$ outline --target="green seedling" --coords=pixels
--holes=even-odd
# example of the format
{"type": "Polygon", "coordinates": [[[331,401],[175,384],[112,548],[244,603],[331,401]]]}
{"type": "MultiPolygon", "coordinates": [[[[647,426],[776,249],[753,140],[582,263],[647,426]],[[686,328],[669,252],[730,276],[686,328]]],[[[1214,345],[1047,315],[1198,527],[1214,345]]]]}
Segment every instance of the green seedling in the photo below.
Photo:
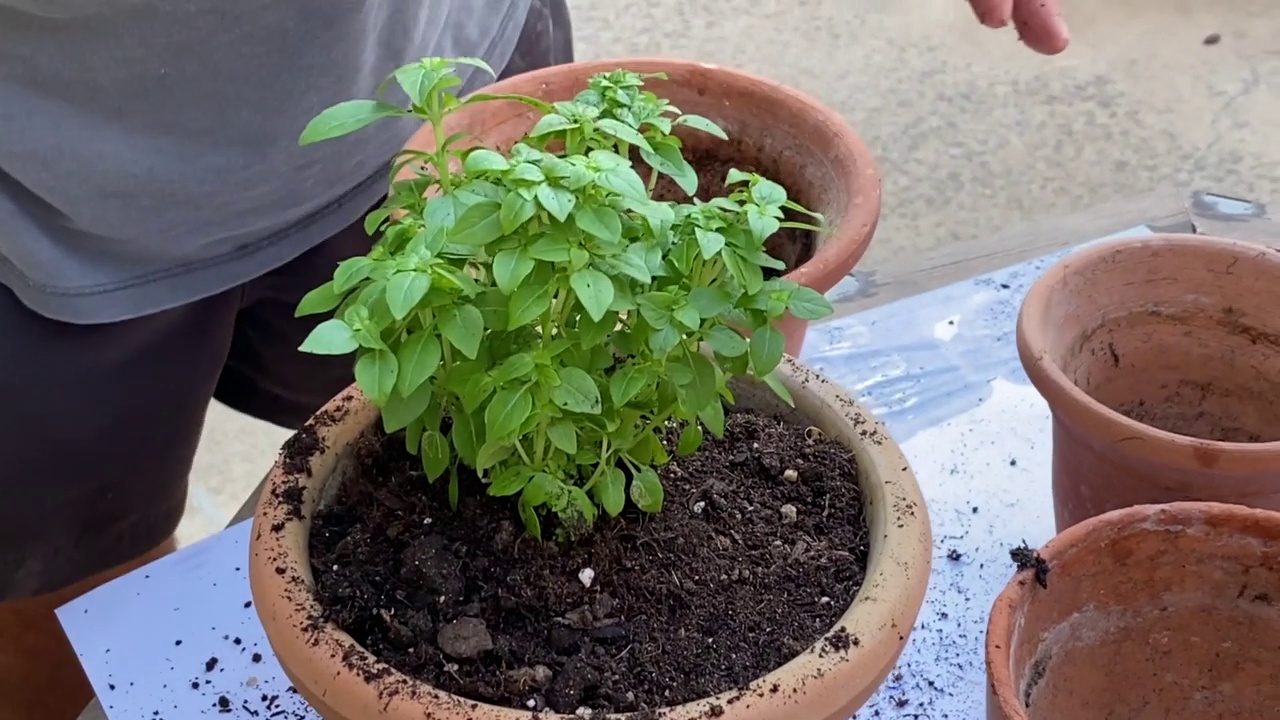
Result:
{"type": "Polygon", "coordinates": [[[446,478],[455,507],[463,468],[473,470],[489,495],[513,498],[528,533],[540,538],[548,512],[572,535],[590,527],[600,515],[618,516],[629,501],[646,514],[661,511],[665,491],[655,468],[670,460],[664,436],[678,430],[677,452],[694,453],[705,436],[723,434],[730,377],[757,376],[790,402],[787,392],[773,374],[783,356],[783,336],[772,324],[789,311],[801,319],[818,319],[832,311],[822,294],[764,272],[785,268],[765,252],[765,240],[784,226],[819,229],[823,219],[790,200],[782,186],[756,174],[730,172],[731,195],[705,202],[692,199],[698,180],[674,131],[681,126],[725,139],[725,131],[704,117],[683,113],[644,87],[650,77],[622,70],[596,75],[573,101],[546,103],[531,97],[480,94],[458,97],[460,63],[492,71],[479,60],[430,58],[399,68],[391,77],[409,98],[404,108],[379,100],[346,101],[317,115],[300,137],[303,145],[345,135],[384,118],[417,117],[435,130],[434,150],[404,152],[394,161],[390,197],[367,217],[366,229],[378,238],[369,254],[340,262],[331,280],[304,297],[297,315],[331,313],[300,346],[305,353],[355,354],[355,381],[379,408],[387,433],[401,432],[432,482],[446,478]],[[464,134],[445,136],[445,118],[465,105],[493,101],[523,101],[542,115],[523,139],[506,150],[486,149],[464,134]],[[683,203],[652,199],[659,174],[669,175],[691,197],[683,203]],[[813,217],[813,224],[787,222],[787,211],[813,217]]]}

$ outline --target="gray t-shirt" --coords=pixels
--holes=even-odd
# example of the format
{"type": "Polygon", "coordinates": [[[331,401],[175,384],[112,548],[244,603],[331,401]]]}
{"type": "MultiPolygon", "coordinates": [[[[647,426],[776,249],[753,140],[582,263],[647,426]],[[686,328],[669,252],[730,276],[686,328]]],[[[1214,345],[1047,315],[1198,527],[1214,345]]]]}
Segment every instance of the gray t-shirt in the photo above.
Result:
{"type": "MultiPolygon", "coordinates": [[[[347,138],[307,147],[297,145],[299,132],[316,113],[337,101],[370,96],[393,68],[426,56],[480,56],[499,69],[509,60],[531,0],[321,0],[0,0],[0,281],[40,314],[72,323],[112,322],[163,310],[231,288],[288,261],[360,218],[385,190],[390,159],[417,125],[387,120],[347,138]]],[[[466,75],[468,90],[488,80],[479,72],[466,75]]]]}

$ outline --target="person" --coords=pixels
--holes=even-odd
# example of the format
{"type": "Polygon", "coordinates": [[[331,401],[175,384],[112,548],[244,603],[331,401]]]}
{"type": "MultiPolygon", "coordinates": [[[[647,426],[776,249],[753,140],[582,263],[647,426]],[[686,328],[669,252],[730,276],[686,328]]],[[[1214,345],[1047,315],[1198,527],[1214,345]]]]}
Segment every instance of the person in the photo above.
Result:
{"type": "Polygon", "coordinates": [[[1023,42],[1030,48],[1045,55],[1057,54],[1065,50],[1069,42],[1069,34],[1060,10],[1060,0],[970,0],[970,4],[981,23],[990,28],[1004,28],[1013,22],[1023,42]]]}
{"type": "MultiPolygon", "coordinates": [[[[301,295],[328,279],[339,260],[366,252],[372,242],[361,222],[384,192],[389,160],[415,127],[390,123],[320,147],[297,147],[297,135],[314,114],[335,101],[365,96],[397,65],[426,56],[480,56],[507,76],[573,60],[572,26],[565,0],[335,0],[305,4],[240,0],[0,0],[0,373],[0,493],[0,720],[74,720],[91,698],[91,690],[53,611],[96,586],[175,549],[173,535],[186,505],[187,480],[210,400],[292,429],[351,381],[350,359],[301,354],[296,349],[315,321],[292,317],[301,295]]],[[[982,22],[997,28],[1013,20],[1031,46],[1046,53],[1066,45],[1048,1],[972,0],[982,22]]],[[[487,79],[471,73],[464,89],[476,89],[487,79]]]]}

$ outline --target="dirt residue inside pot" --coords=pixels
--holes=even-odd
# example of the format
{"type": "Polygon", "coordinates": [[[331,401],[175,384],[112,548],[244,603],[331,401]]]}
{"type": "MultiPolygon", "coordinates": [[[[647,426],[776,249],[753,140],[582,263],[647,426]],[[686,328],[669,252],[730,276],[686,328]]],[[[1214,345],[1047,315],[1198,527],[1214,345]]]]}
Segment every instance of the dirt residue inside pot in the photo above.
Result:
{"type": "MultiPolygon", "coordinates": [[[[820,210],[807,204],[807,198],[796,196],[786,182],[759,160],[759,154],[749,143],[731,138],[728,142],[718,143],[714,149],[690,149],[685,151],[686,159],[696,170],[698,177],[697,198],[704,201],[726,196],[738,186],[726,187],[725,181],[731,169],[757,173],[786,187],[790,199],[811,210],[820,210]]],[[[784,262],[787,273],[799,267],[812,258],[816,247],[816,238],[813,232],[792,228],[783,228],[766,241],[766,250],[773,257],[784,262]]],[[[688,195],[668,176],[660,175],[653,194],[654,199],[666,201],[688,202],[688,195]]],[[[801,214],[788,212],[786,220],[813,224],[814,220],[801,214]]],[[[647,178],[651,170],[642,163],[636,163],[643,177],[647,178]]],[[[776,277],[784,273],[766,268],[766,277],[776,277]]]]}
{"type": "MultiPolygon", "coordinates": [[[[743,687],[808,649],[834,626],[864,581],[869,541],[853,456],[836,442],[805,428],[750,413],[731,413],[725,438],[662,468],[667,503],[661,515],[643,517],[629,509],[619,520],[602,519],[593,535],[572,544],[538,543],[522,533],[511,501],[464,495],[459,512],[449,511],[444,483],[429,484],[399,437],[371,436],[356,450],[359,468],[332,505],[316,513],[310,550],[319,599],[330,618],[376,656],[406,674],[465,698],[527,710],[634,712],[686,702],[743,687]]],[[[824,646],[824,652],[845,652],[859,641],[846,635],[824,646]]]]}
{"type": "Polygon", "coordinates": [[[1178,387],[1162,400],[1140,400],[1122,405],[1115,410],[1130,419],[1154,428],[1179,435],[1217,442],[1258,443],[1280,440],[1280,434],[1273,430],[1265,434],[1240,425],[1238,418],[1230,417],[1215,409],[1231,404],[1230,400],[1214,399],[1215,389],[1212,385],[1196,384],[1194,388],[1178,387]]]}

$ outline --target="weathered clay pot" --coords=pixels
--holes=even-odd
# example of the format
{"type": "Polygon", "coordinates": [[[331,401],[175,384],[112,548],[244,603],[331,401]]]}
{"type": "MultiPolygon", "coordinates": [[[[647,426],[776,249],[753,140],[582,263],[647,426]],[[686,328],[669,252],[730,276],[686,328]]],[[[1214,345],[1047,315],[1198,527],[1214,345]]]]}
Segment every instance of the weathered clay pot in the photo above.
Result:
{"type": "Polygon", "coordinates": [[[1224,504],[1191,502],[1130,507],[1094,517],[1064,531],[1039,551],[1050,568],[1046,589],[1038,585],[1031,570],[1019,572],[996,601],[989,620],[986,650],[988,681],[987,720],[1149,720],[1280,717],[1280,686],[1275,682],[1276,652],[1280,640],[1280,513],[1224,504]]]}
{"type": "MultiPolygon", "coordinates": [[[[591,74],[623,68],[642,73],[666,73],[668,80],[646,80],[646,87],[687,113],[701,114],[720,124],[732,140],[746,143],[761,161],[760,171],[787,188],[791,198],[826,217],[830,228],[819,240],[814,256],[787,276],[797,283],[825,293],[850,271],[866,251],[878,222],[881,202],[881,182],[872,154],[842,116],[810,97],[774,81],[724,67],[676,59],[629,58],[575,63],[543,69],[505,79],[486,88],[482,92],[522,94],[548,101],[568,100],[584,89],[591,74]]],[[[478,103],[450,115],[449,132],[467,131],[488,147],[509,147],[531,129],[537,118],[536,111],[516,101],[478,103]]],[[[799,356],[808,323],[787,315],[780,323],[788,354],[799,356]]],[[[679,132],[689,152],[725,142],[697,131],[679,132]]],[[[426,126],[406,143],[409,149],[430,149],[433,145],[432,130],[426,126]]]]}
{"type": "Polygon", "coordinates": [[[1105,511],[1137,504],[1192,500],[1227,502],[1280,510],[1280,252],[1259,245],[1187,235],[1167,235],[1114,241],[1078,251],[1047,270],[1029,291],[1018,319],[1017,347],[1028,376],[1047,401],[1053,415],[1053,489],[1058,530],[1105,511]]]}
{"type": "MultiPolygon", "coordinates": [[[[841,629],[860,641],[847,653],[821,653],[822,641],[781,668],[754,683],[743,693],[732,693],[664,710],[655,717],[665,720],[700,720],[715,716],[730,720],[846,720],[875,691],[897,660],[923,601],[931,562],[931,531],[923,498],[901,452],[882,426],[834,385],[788,358],[780,369],[781,378],[796,400],[796,411],[789,410],[762,384],[737,384],[738,406],[791,415],[842,441],[856,453],[872,542],[866,582],[833,632],[841,629]]],[[[254,520],[249,571],[254,603],[276,657],[299,692],[327,720],[530,720],[530,712],[476,704],[407,678],[370,655],[347,634],[321,618],[308,556],[310,521],[313,511],[341,482],[349,466],[351,444],[378,421],[377,410],[353,387],[329,403],[308,424],[321,441],[307,468],[274,466],[254,520]],[[302,518],[293,513],[286,498],[302,496],[302,518]],[[353,671],[343,658],[354,658],[373,673],[353,671]]],[[[541,714],[538,720],[554,720],[557,716],[541,714]]]]}

